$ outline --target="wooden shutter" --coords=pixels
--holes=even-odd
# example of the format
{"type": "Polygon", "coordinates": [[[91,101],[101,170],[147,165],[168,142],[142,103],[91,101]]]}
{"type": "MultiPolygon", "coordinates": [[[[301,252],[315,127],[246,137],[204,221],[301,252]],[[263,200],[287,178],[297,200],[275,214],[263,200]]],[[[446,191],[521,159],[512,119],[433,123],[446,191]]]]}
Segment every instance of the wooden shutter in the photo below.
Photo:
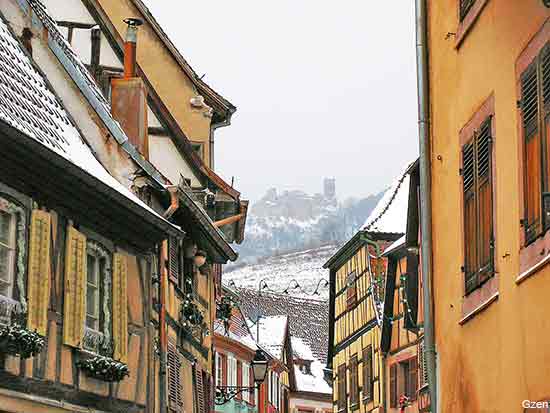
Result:
{"type": "Polygon", "coordinates": [[[363,398],[367,401],[372,400],[373,396],[373,369],[372,348],[371,344],[363,349],[363,398]]]}
{"type": "Polygon", "coordinates": [[[128,336],[127,303],[127,259],[126,255],[119,253],[115,253],[113,259],[113,278],[112,282],[113,288],[113,321],[114,359],[126,363],[128,350],[128,336]]]}
{"type": "Polygon", "coordinates": [[[168,373],[168,398],[170,410],[177,412],[182,410],[183,403],[181,379],[180,371],[181,367],[181,361],[176,346],[171,343],[168,343],[167,361],[168,373]]]}
{"type": "Polygon", "coordinates": [[[460,0],[459,9],[459,15],[460,21],[463,21],[475,2],[475,0],[460,0]]]}
{"type": "Polygon", "coordinates": [[[74,227],[69,226],[67,232],[65,258],[64,320],[63,329],[64,344],[79,348],[82,340],[85,321],[85,300],[87,276],[86,251],[86,236],[78,231],[74,227]]]}
{"type": "Polygon", "coordinates": [[[223,354],[220,354],[220,358],[222,365],[222,384],[223,386],[227,386],[228,384],[228,365],[227,356],[223,354]]]}
{"type": "Polygon", "coordinates": [[[390,407],[392,408],[396,408],[398,403],[397,397],[397,368],[398,366],[396,362],[395,364],[391,365],[390,368],[390,407]]]}
{"type": "Polygon", "coordinates": [[[213,398],[211,383],[211,375],[209,374],[205,371],[202,372],[203,376],[204,398],[205,411],[206,413],[210,413],[212,409],[211,406],[212,406],[213,398]]]}
{"type": "Polygon", "coordinates": [[[472,291],[493,274],[493,204],[492,181],[492,149],[491,116],[481,126],[480,130],[475,132],[473,140],[463,147],[463,167],[462,171],[463,177],[464,203],[464,231],[465,261],[464,265],[465,277],[465,290],[467,294],[472,291]]]}
{"type": "Polygon", "coordinates": [[[174,237],[170,237],[169,242],[169,273],[171,280],[177,284],[179,282],[180,266],[180,262],[179,247],[178,240],[174,237]]]}
{"type": "Polygon", "coordinates": [[[542,189],[541,168],[541,135],[538,126],[538,92],[537,88],[538,82],[537,68],[536,64],[532,64],[521,76],[521,100],[522,126],[524,139],[525,151],[524,161],[525,165],[524,179],[525,193],[525,210],[524,225],[526,244],[537,238],[542,233],[541,206],[541,200],[540,198],[542,189]]]}
{"type": "MultiPolygon", "coordinates": [[[[540,62],[541,83],[542,87],[541,91],[542,99],[542,128],[541,135],[544,134],[545,162],[545,192],[550,192],[550,42],[543,50],[541,54],[540,62]]],[[[545,230],[550,228],[550,211],[546,201],[543,205],[543,225],[545,230]]]]}
{"type": "Polygon", "coordinates": [[[418,365],[416,357],[409,360],[409,364],[408,375],[409,373],[408,382],[408,386],[407,393],[408,397],[412,400],[416,400],[418,383],[418,365]]]}
{"type": "Polygon", "coordinates": [[[346,286],[347,292],[346,290],[347,307],[348,309],[352,307],[356,304],[357,291],[356,290],[356,272],[354,271],[348,275],[346,279],[346,286]]]}
{"type": "Polygon", "coordinates": [[[477,219],[476,200],[475,167],[475,160],[474,141],[464,145],[462,152],[463,160],[462,176],[463,175],[464,223],[464,242],[465,260],[464,267],[466,290],[468,292],[475,288],[477,273],[477,228],[476,223],[477,219]]]}
{"type": "Polygon", "coordinates": [[[358,359],[356,354],[350,360],[350,403],[355,406],[359,401],[359,395],[358,372],[358,359]]]}
{"type": "Polygon", "coordinates": [[[418,346],[418,358],[419,380],[420,378],[419,385],[420,388],[428,384],[428,378],[427,361],[425,355],[425,350],[424,341],[422,340],[418,346]]]}
{"type": "Polygon", "coordinates": [[[35,331],[42,336],[46,336],[47,326],[47,316],[50,292],[50,268],[51,218],[49,213],[38,210],[33,210],[31,219],[30,236],[29,257],[28,280],[27,291],[28,309],[27,328],[32,331],[35,331]]]}
{"type": "Polygon", "coordinates": [[[343,364],[338,367],[338,411],[346,410],[347,406],[347,386],[346,382],[347,378],[346,369],[346,364],[343,364]]]}
{"type": "Polygon", "coordinates": [[[202,372],[199,366],[194,367],[196,389],[195,389],[197,405],[197,413],[205,413],[205,399],[203,381],[202,372]]]}
{"type": "Polygon", "coordinates": [[[479,264],[479,283],[483,282],[493,274],[493,202],[492,179],[492,148],[491,125],[491,117],[484,122],[477,137],[477,178],[479,205],[479,210],[478,214],[479,220],[479,264]]]}

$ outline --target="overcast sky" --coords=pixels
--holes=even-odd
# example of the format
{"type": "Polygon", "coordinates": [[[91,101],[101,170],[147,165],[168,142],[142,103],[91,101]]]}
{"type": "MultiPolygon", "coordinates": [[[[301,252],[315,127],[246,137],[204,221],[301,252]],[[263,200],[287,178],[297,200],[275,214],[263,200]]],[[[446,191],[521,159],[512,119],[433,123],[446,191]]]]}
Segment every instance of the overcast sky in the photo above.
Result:
{"type": "Polygon", "coordinates": [[[170,1],[145,0],[149,7],[183,55],[204,80],[238,107],[231,126],[216,130],[216,171],[229,181],[235,176],[235,187],[242,192],[244,199],[258,200],[270,186],[280,189],[302,189],[312,193],[321,191],[323,176],[335,177],[338,196],[342,199],[349,196],[363,196],[382,190],[417,153],[417,130],[414,21],[414,2],[408,0],[386,1],[358,0],[279,0],[275,1],[227,0],[170,1]]]}

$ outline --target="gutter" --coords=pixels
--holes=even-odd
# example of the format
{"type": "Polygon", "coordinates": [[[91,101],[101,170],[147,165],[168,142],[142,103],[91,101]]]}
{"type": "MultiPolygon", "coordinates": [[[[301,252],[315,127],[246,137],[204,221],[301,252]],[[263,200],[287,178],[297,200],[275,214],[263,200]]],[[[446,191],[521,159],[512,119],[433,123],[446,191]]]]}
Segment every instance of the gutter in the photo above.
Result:
{"type": "Polygon", "coordinates": [[[432,412],[437,413],[438,394],[436,368],[437,368],[434,329],[432,290],[432,238],[431,215],[431,177],[430,172],[431,164],[430,141],[430,113],[429,90],[429,72],[427,0],[415,0],[416,19],[415,23],[416,31],[416,53],[418,100],[418,122],[420,159],[419,163],[420,175],[420,210],[421,250],[424,312],[424,344],[427,366],[431,408],[432,412]]]}

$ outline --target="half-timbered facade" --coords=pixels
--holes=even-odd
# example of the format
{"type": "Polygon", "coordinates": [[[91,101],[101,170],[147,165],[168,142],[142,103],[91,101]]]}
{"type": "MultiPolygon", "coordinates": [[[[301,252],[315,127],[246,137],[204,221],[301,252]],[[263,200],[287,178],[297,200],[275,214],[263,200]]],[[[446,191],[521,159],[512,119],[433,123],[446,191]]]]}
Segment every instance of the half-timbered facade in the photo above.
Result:
{"type": "MultiPolygon", "coordinates": [[[[213,394],[211,336],[214,327],[216,287],[220,285],[222,264],[238,257],[228,242],[242,239],[247,206],[238,193],[202,164],[184,136],[178,149],[164,149],[157,159],[152,154],[148,135],[158,118],[151,113],[150,101],[161,107],[148,83],[142,79],[128,55],[112,54],[106,41],[93,42],[106,35],[82,24],[79,13],[74,14],[78,1],[56,10],[76,18],[75,26],[64,32],[60,16],[52,16],[41,0],[9,1],[0,8],[5,26],[15,43],[4,50],[3,83],[12,88],[3,95],[2,120],[37,139],[77,166],[64,165],[52,156],[52,166],[10,144],[11,130],[6,135],[8,152],[2,154],[2,182],[7,184],[1,203],[7,209],[1,246],[6,252],[6,273],[2,275],[2,295],[7,297],[3,319],[7,325],[24,322],[11,316],[22,296],[26,275],[26,259],[49,253],[51,265],[51,294],[47,321],[52,329],[45,344],[48,351],[25,363],[7,356],[3,363],[7,387],[32,393],[36,403],[29,405],[19,393],[11,394],[8,411],[40,411],[42,404],[72,411],[79,409],[74,400],[101,411],[195,411],[200,413],[212,410],[213,394]],[[98,45],[102,51],[100,63],[128,69],[128,73],[118,69],[111,88],[103,89],[94,67],[98,45]],[[27,226],[36,218],[39,230],[21,229],[22,203],[28,208],[27,226]],[[33,238],[34,231],[43,243],[23,252],[24,236],[33,238]],[[96,377],[108,361],[109,377],[96,377]],[[80,54],[90,39],[91,58],[80,54]],[[69,124],[73,141],[62,134],[69,124]],[[32,70],[39,70],[42,81],[32,78],[32,70]],[[176,165],[161,161],[177,155],[176,165]],[[21,74],[7,64],[16,61],[21,74]],[[44,88],[54,91],[53,99],[44,92],[44,88]],[[43,129],[33,116],[46,123],[43,129]],[[102,191],[100,180],[105,181],[106,189],[102,191]],[[49,223],[51,232],[42,235],[49,223]],[[28,170],[42,172],[34,177],[28,170]],[[9,115],[22,117],[14,122],[9,115]],[[41,209],[31,213],[29,207],[41,209]],[[77,179],[69,181],[72,172],[77,179]]],[[[125,48],[136,50],[136,28],[131,23],[125,48]]],[[[30,292],[44,302],[45,290],[32,285],[30,292]]],[[[37,146],[39,155],[50,154],[37,146]]],[[[40,334],[45,331],[41,320],[40,334]]]]}
{"type": "MultiPolygon", "coordinates": [[[[62,75],[60,66],[45,66],[46,50],[40,42],[24,43],[16,37],[14,26],[27,37],[32,26],[15,3],[3,8],[0,26],[0,65],[1,87],[0,135],[2,150],[0,166],[0,222],[1,240],[0,276],[2,280],[0,334],[0,402],[2,410],[12,412],[59,412],[95,409],[99,411],[136,412],[146,411],[151,393],[147,390],[155,383],[154,331],[151,327],[149,310],[158,245],[169,236],[183,237],[184,233],[166,220],[110,174],[98,160],[79,129],[87,121],[77,124],[43,74],[62,75]],[[40,56],[40,70],[30,56],[40,56]]],[[[33,26],[42,28],[39,18],[33,26]]]]}
{"type": "Polygon", "coordinates": [[[419,176],[418,163],[416,162],[409,171],[410,178],[407,213],[406,234],[392,244],[383,252],[388,261],[387,277],[385,281],[384,322],[382,326],[381,349],[384,359],[384,373],[387,378],[385,386],[386,402],[386,412],[400,412],[402,408],[407,412],[429,412],[429,397],[427,386],[427,374],[423,346],[423,290],[419,262],[420,245],[419,228],[419,176]]]}
{"type": "Polygon", "coordinates": [[[330,303],[329,352],[328,363],[333,372],[333,412],[382,412],[386,407],[383,356],[380,348],[382,327],[385,322],[383,310],[384,292],[387,269],[387,258],[383,256],[383,250],[405,234],[409,181],[408,169],[388,189],[367,220],[363,228],[334,255],[324,266],[330,270],[330,303]]]}

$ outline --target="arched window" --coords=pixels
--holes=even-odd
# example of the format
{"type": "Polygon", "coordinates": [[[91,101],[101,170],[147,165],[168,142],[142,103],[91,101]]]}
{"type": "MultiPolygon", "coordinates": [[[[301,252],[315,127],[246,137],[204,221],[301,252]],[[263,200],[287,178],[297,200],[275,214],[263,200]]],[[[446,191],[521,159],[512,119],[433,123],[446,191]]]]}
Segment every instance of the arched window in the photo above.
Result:
{"type": "Polygon", "coordinates": [[[112,351],[111,327],[112,285],[111,276],[112,260],[110,252],[100,244],[92,240],[87,240],[86,291],[86,312],[83,345],[85,349],[99,353],[109,355],[112,351]]]}

